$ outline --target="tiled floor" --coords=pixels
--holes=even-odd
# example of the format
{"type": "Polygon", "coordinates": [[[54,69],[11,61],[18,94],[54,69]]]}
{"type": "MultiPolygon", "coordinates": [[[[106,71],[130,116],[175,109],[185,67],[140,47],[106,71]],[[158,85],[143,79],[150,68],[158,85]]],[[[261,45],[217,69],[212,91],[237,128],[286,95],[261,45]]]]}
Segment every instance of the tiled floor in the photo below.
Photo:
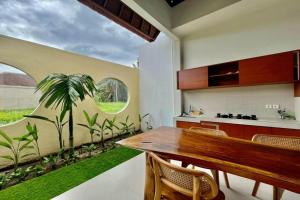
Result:
{"type": "MultiPolygon", "coordinates": [[[[142,200],[143,198],[145,163],[144,153],[106,172],[56,197],[54,200],[100,200],[142,200]]],[[[261,185],[258,192],[258,199],[250,196],[254,181],[229,174],[229,179],[232,189],[228,190],[225,186],[223,177],[221,173],[220,178],[221,189],[225,194],[227,200],[255,200],[259,199],[270,200],[272,199],[272,187],[268,185],[264,184],[261,185]]],[[[300,200],[300,195],[291,192],[285,191],[282,200],[300,200]]]]}

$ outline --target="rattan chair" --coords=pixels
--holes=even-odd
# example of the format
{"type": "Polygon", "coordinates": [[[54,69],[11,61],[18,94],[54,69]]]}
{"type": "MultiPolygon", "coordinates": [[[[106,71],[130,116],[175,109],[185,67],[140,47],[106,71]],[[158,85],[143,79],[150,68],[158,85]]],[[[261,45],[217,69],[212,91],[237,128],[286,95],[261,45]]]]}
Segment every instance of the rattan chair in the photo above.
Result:
{"type": "MultiPolygon", "coordinates": [[[[215,129],[206,128],[200,127],[191,127],[188,129],[196,133],[204,133],[218,136],[227,137],[229,136],[224,131],[220,130],[219,129],[218,125],[210,124],[210,123],[208,124],[203,124],[201,125],[210,126],[215,126],[215,129]]],[[[219,186],[219,171],[217,170],[211,170],[212,173],[218,186],[219,186]]],[[[228,176],[226,172],[223,172],[225,183],[227,188],[231,188],[230,187],[228,176]]]]}
{"type": "MultiPolygon", "coordinates": [[[[252,141],[257,143],[274,146],[287,149],[298,150],[300,151],[300,137],[285,136],[275,135],[270,135],[258,134],[253,136],[252,141]]],[[[282,196],[284,190],[280,188],[274,187],[273,188],[273,199],[280,199],[282,196]]],[[[256,181],[252,192],[252,196],[256,196],[260,183],[261,182],[256,181]]]]}
{"type": "Polygon", "coordinates": [[[154,200],[169,199],[184,199],[203,200],[201,199],[210,200],[221,200],[225,199],[224,194],[219,190],[217,185],[213,178],[209,175],[207,173],[192,169],[183,168],[172,164],[164,160],[153,153],[149,153],[149,158],[151,159],[152,165],[153,170],[155,178],[155,189],[154,200]]]}

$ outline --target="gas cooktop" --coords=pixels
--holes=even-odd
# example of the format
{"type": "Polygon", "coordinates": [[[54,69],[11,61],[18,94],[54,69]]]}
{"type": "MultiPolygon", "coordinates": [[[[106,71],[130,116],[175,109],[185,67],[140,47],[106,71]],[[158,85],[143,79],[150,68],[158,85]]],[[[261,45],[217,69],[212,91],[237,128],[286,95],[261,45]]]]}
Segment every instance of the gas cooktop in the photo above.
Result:
{"type": "Polygon", "coordinates": [[[234,115],[230,113],[226,114],[217,113],[217,116],[215,117],[219,118],[223,118],[238,119],[253,120],[257,120],[257,119],[256,115],[248,115],[240,114],[234,115]]]}

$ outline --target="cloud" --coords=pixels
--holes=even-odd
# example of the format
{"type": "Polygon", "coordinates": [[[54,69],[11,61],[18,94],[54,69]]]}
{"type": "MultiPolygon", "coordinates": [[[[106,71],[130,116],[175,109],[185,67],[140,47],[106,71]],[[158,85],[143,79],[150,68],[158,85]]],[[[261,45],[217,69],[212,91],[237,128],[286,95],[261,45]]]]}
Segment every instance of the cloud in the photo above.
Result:
{"type": "Polygon", "coordinates": [[[141,45],[145,43],[145,40],[127,30],[75,0],[1,0],[0,3],[1,10],[0,15],[0,34],[6,35],[17,38],[30,41],[81,54],[122,64],[129,65],[135,63],[138,56],[138,50],[141,45]]]}
{"type": "Polygon", "coordinates": [[[7,65],[5,64],[1,64],[0,62],[0,73],[6,72],[15,73],[21,74],[25,74],[24,72],[12,66],[7,65]]]}

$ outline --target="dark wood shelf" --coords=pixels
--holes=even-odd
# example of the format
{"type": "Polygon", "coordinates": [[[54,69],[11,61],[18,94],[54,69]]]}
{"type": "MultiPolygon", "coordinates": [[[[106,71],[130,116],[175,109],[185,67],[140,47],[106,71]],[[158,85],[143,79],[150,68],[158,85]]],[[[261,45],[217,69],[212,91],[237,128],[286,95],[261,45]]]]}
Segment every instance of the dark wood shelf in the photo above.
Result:
{"type": "Polygon", "coordinates": [[[209,78],[214,78],[223,77],[230,76],[239,75],[239,72],[230,72],[228,73],[222,74],[210,75],[209,78]]]}
{"type": "Polygon", "coordinates": [[[211,89],[216,88],[217,89],[218,88],[222,88],[235,87],[240,87],[239,84],[227,84],[229,85],[226,85],[212,86],[207,87],[211,89]]]}
{"type": "Polygon", "coordinates": [[[230,63],[226,63],[210,66],[208,69],[208,86],[211,87],[229,86],[238,85],[239,83],[239,69],[238,62],[228,62],[230,63]]]}

